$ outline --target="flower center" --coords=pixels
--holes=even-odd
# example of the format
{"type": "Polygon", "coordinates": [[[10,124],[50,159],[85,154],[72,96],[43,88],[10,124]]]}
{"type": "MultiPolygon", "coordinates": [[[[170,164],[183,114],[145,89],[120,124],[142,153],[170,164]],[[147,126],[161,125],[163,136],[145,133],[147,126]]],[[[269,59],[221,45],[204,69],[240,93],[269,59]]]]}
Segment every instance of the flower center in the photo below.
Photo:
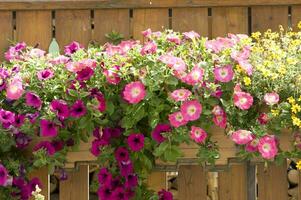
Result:
{"type": "Polygon", "coordinates": [[[182,121],[183,120],[183,116],[181,114],[177,114],[179,115],[176,115],[176,120],[178,121],[182,121]]]}
{"type": "Polygon", "coordinates": [[[222,69],[220,73],[221,77],[225,78],[228,74],[228,72],[224,69],[222,69]]]}
{"type": "Polygon", "coordinates": [[[131,91],[131,93],[133,97],[137,97],[140,93],[140,89],[138,88],[133,88],[131,91]]]}
{"type": "Polygon", "coordinates": [[[263,150],[267,152],[271,150],[271,148],[270,144],[265,143],[263,146],[263,150]]]}
{"type": "Polygon", "coordinates": [[[239,101],[241,104],[245,104],[247,102],[247,98],[243,97],[242,98],[241,97],[239,101]]]}
{"type": "Polygon", "coordinates": [[[195,114],[196,110],[195,106],[189,106],[188,111],[189,115],[191,115],[195,114]]]}

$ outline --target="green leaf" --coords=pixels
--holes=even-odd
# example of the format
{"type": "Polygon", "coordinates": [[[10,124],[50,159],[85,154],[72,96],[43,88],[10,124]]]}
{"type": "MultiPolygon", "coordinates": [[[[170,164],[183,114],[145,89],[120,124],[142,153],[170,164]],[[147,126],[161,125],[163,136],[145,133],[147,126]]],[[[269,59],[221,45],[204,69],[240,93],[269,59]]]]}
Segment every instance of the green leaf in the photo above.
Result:
{"type": "Polygon", "coordinates": [[[158,148],[155,149],[153,153],[155,155],[153,156],[160,157],[168,147],[169,145],[169,143],[165,142],[161,143],[158,147],[158,148]]]}
{"type": "Polygon", "coordinates": [[[178,80],[174,77],[173,76],[169,76],[165,81],[165,83],[169,85],[174,85],[175,87],[178,83],[178,80]]]}
{"type": "Polygon", "coordinates": [[[110,116],[111,115],[113,114],[115,109],[114,106],[113,102],[111,101],[107,101],[106,104],[106,110],[110,116]]]}

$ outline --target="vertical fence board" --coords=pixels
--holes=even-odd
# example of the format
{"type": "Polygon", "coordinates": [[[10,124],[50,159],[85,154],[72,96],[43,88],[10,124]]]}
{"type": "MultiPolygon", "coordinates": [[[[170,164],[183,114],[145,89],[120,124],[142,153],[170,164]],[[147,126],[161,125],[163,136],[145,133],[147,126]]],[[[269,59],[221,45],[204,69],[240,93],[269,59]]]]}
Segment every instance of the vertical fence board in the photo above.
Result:
{"type": "Polygon", "coordinates": [[[34,46],[39,43],[39,48],[41,48],[45,50],[47,50],[51,41],[52,37],[52,24],[51,19],[52,21],[51,11],[17,11],[16,14],[16,40],[19,41],[23,41],[27,43],[29,45],[34,46]]]}
{"type": "Polygon", "coordinates": [[[295,31],[298,30],[297,26],[299,22],[300,20],[301,22],[301,6],[292,6],[292,27],[295,31]]]}
{"type": "Polygon", "coordinates": [[[174,8],[172,11],[172,29],[176,31],[182,32],[189,31],[193,30],[198,33],[202,36],[208,36],[208,8],[174,8]]]}
{"type": "Polygon", "coordinates": [[[219,172],[218,179],[218,181],[219,199],[226,200],[247,200],[247,169],[245,164],[235,164],[230,167],[229,171],[227,171],[219,172]]]}
{"type": "Polygon", "coordinates": [[[212,8],[212,37],[224,36],[228,33],[238,33],[247,34],[248,32],[248,11],[246,7],[216,7],[212,8]]]}
{"type": "MultiPolygon", "coordinates": [[[[35,178],[35,177],[39,178],[41,182],[43,187],[40,189],[42,189],[41,193],[44,197],[45,195],[45,200],[50,200],[50,177],[48,173],[48,168],[46,167],[44,167],[38,170],[35,170],[31,173],[30,173],[29,177],[31,178],[35,178]]],[[[33,198],[31,199],[33,200],[33,198]]]]}
{"type": "Polygon", "coordinates": [[[115,31],[123,35],[125,39],[129,39],[130,29],[129,31],[130,25],[130,21],[129,10],[127,9],[100,9],[94,11],[94,27],[93,40],[95,40],[100,43],[103,44],[108,41],[106,37],[105,38],[105,34],[110,33],[113,31],[115,31]]]}
{"type": "Polygon", "coordinates": [[[1,11],[0,14],[0,25],[1,29],[0,34],[0,61],[3,61],[4,59],[4,53],[7,49],[10,43],[10,39],[11,41],[13,38],[13,29],[12,16],[12,12],[8,11],[1,11]]]}
{"type": "Polygon", "coordinates": [[[275,31],[279,30],[279,25],[281,25],[285,28],[289,27],[288,26],[288,6],[260,6],[256,7],[252,7],[252,32],[258,31],[263,32],[267,30],[267,29],[271,29],[275,31]]]}
{"type": "Polygon", "coordinates": [[[66,45],[73,41],[76,41],[82,44],[86,47],[91,39],[92,35],[91,27],[91,23],[90,10],[58,10],[60,11],[56,11],[55,15],[56,25],[56,37],[58,42],[61,49],[66,45]]]}
{"type": "Polygon", "coordinates": [[[143,40],[143,36],[142,36],[141,32],[151,27],[152,31],[161,31],[169,28],[169,20],[168,9],[134,9],[133,12],[133,37],[134,39],[143,40]]]}
{"type": "Polygon", "coordinates": [[[207,174],[204,169],[200,166],[194,165],[184,165],[179,167],[178,185],[179,197],[180,200],[203,200],[207,199],[207,174]]]}
{"type": "Polygon", "coordinates": [[[166,172],[152,172],[149,176],[147,180],[147,184],[149,187],[151,189],[157,192],[163,189],[166,189],[166,172]]]}
{"type": "Polygon", "coordinates": [[[283,165],[279,166],[272,164],[269,165],[266,171],[265,172],[264,165],[265,164],[258,164],[257,166],[258,172],[257,176],[258,184],[258,200],[286,200],[288,199],[288,195],[287,191],[288,187],[287,174],[287,170],[286,161],[283,165]]]}
{"type": "Polygon", "coordinates": [[[87,165],[83,165],[79,167],[79,171],[68,172],[68,179],[65,181],[61,181],[60,184],[60,192],[59,196],[61,200],[77,200],[75,199],[82,200],[88,200],[89,198],[89,166],[87,165]]]}

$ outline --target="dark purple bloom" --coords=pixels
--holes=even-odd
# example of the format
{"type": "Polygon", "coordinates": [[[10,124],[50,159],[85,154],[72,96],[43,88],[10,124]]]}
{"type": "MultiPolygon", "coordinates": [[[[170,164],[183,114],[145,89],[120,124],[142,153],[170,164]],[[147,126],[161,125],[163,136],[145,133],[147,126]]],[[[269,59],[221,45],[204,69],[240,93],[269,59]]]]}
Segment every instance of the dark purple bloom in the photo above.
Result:
{"type": "Polygon", "coordinates": [[[129,174],[126,178],[125,187],[128,188],[133,188],[137,186],[138,184],[138,179],[137,175],[133,174],[129,174]]]}
{"type": "Polygon", "coordinates": [[[36,178],[31,179],[28,185],[29,185],[31,193],[32,192],[36,190],[36,186],[37,186],[42,189],[43,187],[41,182],[39,178],[35,177],[36,178]]]}
{"type": "Polygon", "coordinates": [[[113,179],[110,181],[110,183],[112,190],[116,190],[115,189],[122,186],[123,184],[122,185],[120,177],[117,177],[113,179]]]}
{"type": "Polygon", "coordinates": [[[58,132],[57,126],[56,126],[54,122],[43,119],[41,119],[40,124],[40,135],[44,137],[53,137],[57,136],[58,132]]]}
{"type": "Polygon", "coordinates": [[[37,76],[39,80],[46,80],[52,78],[54,76],[54,72],[50,69],[44,69],[44,70],[37,72],[37,76]]]}
{"type": "Polygon", "coordinates": [[[86,110],[87,111],[85,106],[82,100],[77,100],[72,106],[70,111],[70,115],[75,118],[78,118],[86,114],[86,110]]]}
{"type": "Polygon", "coordinates": [[[27,147],[31,140],[31,138],[27,135],[21,132],[18,132],[18,133],[14,135],[16,146],[18,148],[22,148],[20,149],[27,147]]]}
{"type": "Polygon", "coordinates": [[[56,152],[62,150],[64,147],[64,142],[61,140],[55,140],[51,142],[52,146],[54,147],[56,152]]]}
{"type": "Polygon", "coordinates": [[[80,81],[84,81],[89,80],[94,73],[94,70],[89,67],[87,67],[81,70],[82,71],[77,72],[77,76],[76,79],[80,81]]]}
{"type": "Polygon", "coordinates": [[[71,147],[69,146],[74,146],[75,143],[73,138],[69,138],[66,142],[66,146],[71,147]]]}
{"type": "Polygon", "coordinates": [[[66,46],[65,45],[64,53],[67,55],[71,55],[77,51],[78,50],[83,48],[83,46],[77,42],[73,41],[73,42],[66,46]]]}
{"type": "Polygon", "coordinates": [[[98,157],[100,155],[101,151],[100,149],[101,145],[101,141],[97,139],[98,140],[94,140],[92,143],[92,145],[90,151],[94,156],[98,157]]]}
{"type": "Polygon", "coordinates": [[[170,125],[166,124],[158,124],[152,132],[152,136],[153,140],[157,141],[155,142],[161,143],[165,141],[166,140],[161,133],[166,132],[170,132],[171,130],[171,129],[170,125]]]}
{"type": "Polygon", "coordinates": [[[98,196],[101,200],[111,200],[112,198],[112,191],[109,185],[103,185],[101,186],[100,186],[97,192],[98,196]]]}
{"type": "Polygon", "coordinates": [[[115,189],[112,194],[112,199],[115,200],[129,200],[128,195],[127,197],[126,191],[121,187],[119,187],[115,189]]]}
{"type": "Polygon", "coordinates": [[[115,152],[115,159],[119,162],[125,161],[123,162],[125,162],[129,160],[129,154],[128,150],[124,147],[118,147],[116,151],[115,152]]]}
{"type": "Polygon", "coordinates": [[[25,96],[26,102],[27,105],[30,106],[31,106],[38,109],[39,108],[41,107],[42,103],[42,102],[39,96],[36,94],[32,92],[27,92],[25,96]]]}
{"type": "Polygon", "coordinates": [[[9,124],[14,123],[15,119],[15,114],[13,112],[9,111],[8,111],[1,109],[0,112],[0,122],[4,123],[4,124],[8,123],[9,124]]]}
{"type": "Polygon", "coordinates": [[[0,186],[4,186],[6,184],[8,177],[8,172],[6,168],[1,164],[0,165],[0,186]]]}
{"type": "Polygon", "coordinates": [[[67,103],[63,100],[53,100],[50,104],[50,110],[56,113],[59,118],[64,119],[68,118],[69,114],[69,109],[67,103]]]}
{"type": "Polygon", "coordinates": [[[116,138],[120,137],[122,133],[123,129],[119,127],[115,128],[112,128],[111,133],[111,137],[116,138]]]}
{"type": "Polygon", "coordinates": [[[128,175],[133,173],[133,171],[134,171],[132,162],[129,160],[130,161],[122,162],[118,163],[120,171],[120,174],[124,177],[128,176],[128,175]]]}
{"type": "Polygon", "coordinates": [[[173,198],[172,193],[169,192],[163,189],[162,190],[158,192],[159,200],[173,200],[173,198]]]}
{"type": "Polygon", "coordinates": [[[38,112],[34,112],[36,113],[30,113],[26,114],[26,117],[31,121],[29,122],[33,124],[34,122],[35,124],[36,119],[39,117],[40,113],[38,112]]]}
{"type": "Polygon", "coordinates": [[[63,181],[68,179],[68,175],[65,169],[61,169],[60,172],[59,179],[63,181]]]}
{"type": "Polygon", "coordinates": [[[19,114],[17,115],[15,115],[15,117],[14,124],[12,124],[16,127],[21,127],[23,124],[25,120],[25,115],[19,114]]]}
{"type": "Polygon", "coordinates": [[[35,146],[33,150],[36,151],[40,150],[41,149],[47,150],[46,151],[49,156],[51,156],[55,154],[55,149],[52,145],[51,142],[47,141],[42,141],[40,142],[35,146]]]}
{"type": "Polygon", "coordinates": [[[0,76],[0,91],[4,90],[6,87],[6,83],[4,79],[0,76]]]}
{"type": "Polygon", "coordinates": [[[144,135],[139,133],[140,134],[132,134],[128,136],[127,141],[128,144],[131,150],[136,152],[137,151],[141,151],[139,150],[143,149],[144,145],[144,135]]]}
{"type": "Polygon", "coordinates": [[[17,43],[13,48],[14,48],[16,52],[19,52],[26,48],[26,43],[24,42],[19,42],[21,43],[17,43]]]}
{"type": "Polygon", "coordinates": [[[112,174],[109,172],[107,168],[101,168],[98,174],[98,182],[101,184],[106,184],[111,183],[112,178],[112,174]]]}

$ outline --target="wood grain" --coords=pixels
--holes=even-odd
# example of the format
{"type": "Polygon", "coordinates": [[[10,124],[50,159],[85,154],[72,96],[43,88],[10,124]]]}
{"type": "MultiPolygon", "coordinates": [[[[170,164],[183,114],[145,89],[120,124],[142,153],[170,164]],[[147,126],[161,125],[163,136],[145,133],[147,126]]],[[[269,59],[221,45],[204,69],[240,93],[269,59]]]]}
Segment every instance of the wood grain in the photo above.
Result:
{"type": "Polygon", "coordinates": [[[200,166],[194,165],[183,165],[179,167],[178,185],[179,197],[180,200],[205,200],[207,197],[207,174],[204,169],[200,166]]]}
{"type": "Polygon", "coordinates": [[[183,32],[189,31],[193,30],[198,33],[202,36],[208,36],[208,9],[206,8],[174,8],[172,11],[172,29],[176,31],[183,32]]]}
{"type": "MultiPolygon", "coordinates": [[[[29,178],[31,179],[36,177],[39,178],[42,184],[42,188],[41,194],[45,196],[45,200],[50,200],[50,177],[48,173],[48,169],[47,167],[43,167],[38,170],[35,170],[29,174],[29,178]]],[[[33,198],[32,200],[34,200],[33,198]]]]}
{"type": "Polygon", "coordinates": [[[83,165],[79,167],[79,171],[76,171],[68,172],[68,179],[60,182],[60,199],[63,200],[77,200],[75,199],[82,200],[88,200],[89,198],[89,166],[87,165],[83,165]]]}
{"type": "Polygon", "coordinates": [[[51,11],[17,11],[16,14],[16,41],[23,41],[27,43],[27,44],[31,46],[36,46],[34,45],[39,44],[39,46],[38,47],[43,49],[47,51],[52,38],[52,24],[51,19],[52,21],[51,11]]]}
{"type": "Polygon", "coordinates": [[[268,29],[270,29],[274,31],[278,31],[279,29],[279,25],[281,25],[286,29],[288,26],[288,6],[260,6],[256,7],[252,7],[252,32],[258,31],[263,32],[264,32],[268,29]]]}
{"type": "Polygon", "coordinates": [[[137,9],[133,10],[133,38],[136,39],[143,41],[143,37],[141,33],[143,31],[149,28],[153,31],[161,31],[169,28],[169,22],[168,9],[137,9]]]}
{"type": "Polygon", "coordinates": [[[166,176],[166,172],[153,172],[148,176],[147,180],[147,184],[149,187],[151,189],[157,192],[163,189],[167,189],[166,187],[167,183],[166,176]]]}
{"type": "Polygon", "coordinates": [[[72,42],[72,41],[76,41],[82,44],[83,44],[86,48],[92,37],[91,25],[90,10],[58,10],[60,11],[56,11],[55,15],[56,25],[56,38],[61,49],[62,50],[64,46],[72,42]]]}
{"type": "Polygon", "coordinates": [[[230,167],[229,171],[227,171],[219,172],[218,177],[218,191],[219,199],[226,200],[247,200],[247,174],[246,165],[244,164],[235,164],[230,167]]]}
{"type": "Polygon", "coordinates": [[[0,25],[1,29],[0,34],[0,61],[3,61],[4,59],[4,54],[5,52],[8,48],[10,44],[10,40],[11,42],[13,39],[13,31],[12,12],[8,11],[1,11],[0,14],[0,25]]]}
{"type": "Polygon", "coordinates": [[[270,164],[266,170],[264,168],[264,164],[258,164],[257,170],[258,170],[257,178],[258,182],[258,200],[287,200],[288,198],[287,192],[288,192],[287,188],[288,190],[287,172],[286,174],[287,169],[286,162],[280,166],[276,166],[275,164],[270,164]]]}
{"type": "Polygon", "coordinates": [[[297,27],[298,24],[301,20],[301,6],[292,6],[292,26],[293,30],[298,31],[299,29],[297,27]]]}
{"type": "Polygon", "coordinates": [[[113,31],[120,33],[124,36],[124,39],[129,39],[130,35],[130,21],[129,10],[127,9],[100,9],[94,11],[94,27],[93,40],[95,40],[100,43],[103,44],[108,41],[106,37],[105,38],[105,34],[110,33],[113,31]]]}
{"type": "Polygon", "coordinates": [[[236,33],[247,34],[248,32],[248,11],[246,7],[214,7],[216,8],[212,8],[212,37],[225,36],[229,33],[236,33]]]}

